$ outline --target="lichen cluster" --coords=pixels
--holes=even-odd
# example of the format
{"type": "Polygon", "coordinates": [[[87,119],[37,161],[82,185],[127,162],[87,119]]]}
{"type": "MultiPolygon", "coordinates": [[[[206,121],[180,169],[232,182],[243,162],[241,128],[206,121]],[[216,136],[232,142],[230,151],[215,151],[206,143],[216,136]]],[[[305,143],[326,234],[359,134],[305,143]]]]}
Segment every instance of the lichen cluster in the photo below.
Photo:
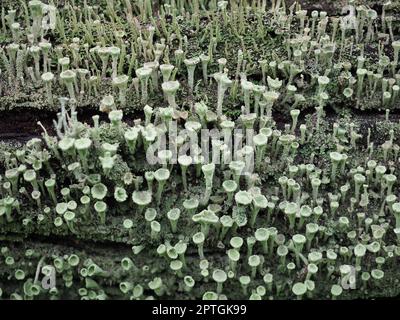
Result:
{"type": "Polygon", "coordinates": [[[350,15],[342,17],[329,16],[325,11],[306,11],[297,2],[290,6],[284,1],[166,1],[157,7],[149,1],[109,0],[101,6],[84,4],[79,12],[67,4],[63,9],[32,0],[15,10],[2,8],[2,33],[0,52],[0,104],[5,111],[29,104],[29,109],[57,110],[53,133],[40,122],[44,134],[18,147],[2,146],[0,201],[0,298],[13,299],[344,299],[399,295],[398,265],[400,252],[399,139],[400,124],[394,116],[399,104],[400,76],[400,40],[391,15],[392,3],[383,4],[381,12],[349,0],[350,15]],[[368,128],[350,112],[385,111],[384,117],[368,128]],[[207,137],[209,154],[202,146],[203,132],[220,132],[218,138],[207,137]],[[88,123],[79,120],[79,114],[95,109],[97,113],[88,123]],[[233,146],[225,138],[243,142],[233,146]],[[161,149],[165,136],[169,149],[161,149]],[[43,279],[55,281],[48,287],[43,279]]]}

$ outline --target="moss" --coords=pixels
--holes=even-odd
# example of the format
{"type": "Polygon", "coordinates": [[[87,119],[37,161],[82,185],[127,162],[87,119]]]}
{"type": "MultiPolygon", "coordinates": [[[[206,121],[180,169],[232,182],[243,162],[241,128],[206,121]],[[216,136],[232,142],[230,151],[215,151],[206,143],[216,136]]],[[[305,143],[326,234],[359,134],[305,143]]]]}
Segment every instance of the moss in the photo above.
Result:
{"type": "MultiPolygon", "coordinates": [[[[101,296],[113,299],[129,299],[131,293],[123,295],[119,288],[119,282],[126,281],[144,288],[143,298],[151,296],[167,299],[198,299],[207,291],[215,291],[215,283],[199,272],[198,248],[189,241],[195,232],[206,227],[197,225],[183,207],[183,201],[192,198],[202,199],[205,193],[203,177],[196,177],[194,167],[188,170],[188,191],[182,191],[181,171],[178,166],[171,166],[171,177],[165,185],[161,204],[152,201],[149,206],[157,210],[156,220],[161,226],[159,237],[152,237],[149,224],[140,208],[133,206],[130,196],[135,189],[146,190],[145,172],[157,169],[146,162],[144,149],[140,146],[133,159],[124,140],[123,132],[132,125],[132,119],[144,118],[140,97],[131,86],[128,91],[123,124],[118,128],[107,123],[106,115],[102,114],[99,135],[87,156],[91,172],[101,173],[101,182],[108,186],[108,195],[103,199],[107,205],[106,224],[101,224],[97,213],[92,210],[89,214],[76,210],[72,228],[55,212],[53,200],[41,188],[41,204],[33,200],[30,195],[35,185],[19,180],[29,195],[10,193],[19,200],[19,211],[10,222],[0,216],[0,240],[8,247],[16,262],[14,266],[0,265],[0,277],[4,296],[9,297],[14,292],[23,295],[21,284],[14,281],[12,277],[15,268],[23,268],[30,282],[34,276],[40,259],[52,265],[55,258],[64,260],[65,256],[74,253],[81,258],[78,266],[57,270],[57,281],[61,282],[56,298],[79,299],[78,290],[86,287],[93,297],[101,296]],[[169,268],[170,258],[157,254],[158,245],[173,246],[179,241],[188,242],[184,272],[193,276],[197,286],[189,293],[185,291],[179,274],[169,268]],[[105,142],[119,145],[113,167],[108,171],[103,169],[98,159],[105,154],[100,145],[105,142]],[[181,210],[177,233],[172,233],[166,212],[174,208],[181,210]],[[127,202],[119,203],[112,197],[115,186],[124,186],[129,196],[127,202]],[[157,276],[163,280],[164,291],[150,291],[148,283],[157,276]],[[90,278],[81,273],[91,264],[96,264],[102,271],[90,278]],[[125,256],[131,258],[135,265],[129,272],[122,270],[121,261],[125,256]],[[132,227],[129,231],[122,222],[132,220],[132,227]],[[25,256],[27,248],[35,250],[33,256],[25,256]],[[59,226],[54,225],[55,220],[64,222],[59,226]],[[126,174],[133,176],[128,184],[126,174]]],[[[351,212],[350,196],[354,196],[354,170],[362,171],[369,159],[375,159],[397,175],[400,168],[392,152],[387,162],[380,145],[389,139],[389,131],[394,130],[394,143],[398,143],[399,123],[395,122],[397,105],[388,119],[364,119],[362,112],[368,110],[381,111],[381,96],[364,94],[358,102],[346,99],[342,93],[347,84],[336,70],[329,73],[331,80],[326,89],[330,95],[317,129],[315,108],[318,104],[313,76],[325,74],[327,67],[310,58],[306,60],[302,74],[293,79],[306,100],[298,107],[301,111],[300,124],[305,124],[312,136],[299,146],[294,157],[281,157],[282,147],[275,152],[271,144],[253,182],[271,203],[277,196],[277,207],[287,200],[316,206],[307,174],[294,175],[294,182],[300,185],[299,199],[282,194],[280,178],[291,174],[290,165],[315,165],[313,174],[322,179],[319,192],[324,213],[318,222],[333,234],[322,236],[311,250],[337,250],[341,245],[352,249],[354,244],[340,227],[336,217],[330,209],[332,198],[340,193],[339,186],[350,183],[350,195],[342,202],[339,214],[349,218],[350,227],[365,235],[371,233],[358,225],[356,213],[365,208],[358,202],[355,212],[351,212]],[[331,151],[345,152],[348,157],[346,168],[336,181],[329,180],[332,169],[331,151]],[[344,129],[342,138],[333,137],[333,123],[344,129]],[[373,153],[366,144],[368,129],[375,144],[373,153]],[[351,144],[350,128],[361,135],[356,144],[351,144]]],[[[202,10],[198,30],[184,16],[176,18],[180,34],[174,28],[171,17],[167,17],[170,31],[175,33],[176,39],[169,44],[169,59],[161,61],[175,63],[173,52],[182,46],[188,59],[208,52],[210,37],[217,39],[212,62],[209,66],[209,76],[219,70],[217,59],[226,57],[229,79],[235,79],[240,88],[240,74],[236,74],[238,50],[242,50],[246,68],[242,72],[253,84],[261,84],[262,76],[259,60],[283,62],[288,59],[285,40],[295,36],[298,25],[295,21],[291,31],[271,25],[272,13],[247,13],[242,24],[225,26],[222,14],[213,16],[202,10]]],[[[235,278],[224,286],[230,300],[248,298],[252,289],[264,284],[262,276],[267,272],[274,274],[276,283],[282,285],[282,291],[270,293],[275,299],[288,298],[293,284],[307,279],[306,265],[298,266],[290,276],[272,253],[266,253],[259,277],[253,279],[246,295],[236,278],[250,272],[246,262],[246,241],[235,278]]],[[[49,107],[42,82],[9,83],[4,72],[0,80],[4,90],[0,102],[1,111],[58,111],[58,105],[49,107]]],[[[60,157],[51,149],[50,165],[55,174],[58,201],[80,200],[85,186],[91,183],[87,176],[65,170],[77,160],[75,152],[63,152],[60,157]],[[70,188],[70,196],[60,195],[60,188],[70,188]]],[[[183,65],[175,74],[182,86],[176,99],[180,109],[196,120],[192,104],[203,101],[213,111],[217,103],[217,84],[203,85],[201,68],[197,67],[193,93],[187,88],[187,69],[183,65]]],[[[211,201],[197,209],[215,210],[218,216],[229,215],[239,224],[248,219],[250,208],[227,203],[221,185],[231,174],[230,170],[218,168],[214,177],[211,201]]],[[[396,296],[400,290],[396,265],[399,257],[393,257],[384,264],[385,279],[366,288],[345,291],[341,298],[347,299],[396,296]]],[[[113,32],[117,29],[124,29],[130,42],[140,35],[147,36],[148,23],[137,17],[137,27],[132,27],[124,22],[125,14],[119,2],[115,4],[116,17],[106,12],[103,22],[104,38],[95,31],[93,35],[105,45],[114,45],[113,32]]],[[[294,231],[289,225],[283,210],[276,208],[270,218],[265,211],[259,214],[254,227],[242,226],[231,228],[228,235],[250,239],[256,228],[273,226],[288,239],[301,230],[294,231]]],[[[229,264],[226,251],[229,247],[228,239],[220,239],[219,226],[211,225],[205,240],[204,253],[210,264],[210,270],[225,269],[229,264]]],[[[103,96],[115,93],[109,78],[104,78],[98,86],[98,93],[79,97],[77,111],[91,124],[90,116],[97,112],[103,96]]],[[[0,146],[0,160],[2,172],[23,162],[30,168],[37,165],[45,154],[31,146],[27,159],[6,163],[8,152],[14,157],[17,150],[28,150],[26,145],[3,142],[0,146]]],[[[394,220],[389,211],[380,212],[384,195],[380,183],[371,182],[366,216],[391,225],[394,220]]],[[[65,16],[65,40],[57,31],[48,36],[53,45],[70,45],[73,37],[90,42],[85,25],[73,26],[72,16],[65,16]]],[[[271,127],[286,135],[286,126],[291,123],[290,112],[294,102],[283,95],[274,107],[271,127]]],[[[330,298],[330,285],[340,281],[337,267],[331,278],[326,278],[326,272],[319,272],[314,280],[317,285],[313,298],[330,298]]],[[[237,95],[226,94],[223,114],[233,120],[238,120],[244,100],[239,90],[237,95]]],[[[366,68],[377,71],[378,49],[376,43],[364,47],[366,68]]],[[[340,58],[355,65],[362,47],[346,45],[340,58]]],[[[66,127],[66,136],[85,136],[90,125],[80,123],[66,127]]],[[[161,91],[153,90],[149,96],[149,106],[167,107],[161,91]]],[[[10,199],[7,185],[0,187],[2,211],[10,199]]],[[[51,175],[49,168],[45,165],[37,170],[40,184],[51,175]]],[[[322,8],[332,13],[341,8],[337,1],[327,1],[322,8]]],[[[363,266],[369,270],[376,267],[375,254],[366,256],[363,266]]],[[[54,83],[54,96],[63,96],[68,93],[64,86],[54,83]]],[[[139,54],[130,73],[148,60],[143,54],[139,54]]],[[[322,4],[303,0],[304,7],[313,10],[322,4]]],[[[385,235],[385,243],[396,244],[395,233],[385,235]]],[[[250,183],[242,176],[239,190],[249,188],[250,183]]],[[[0,45],[11,43],[8,34],[0,37],[0,45]]],[[[337,264],[352,263],[352,259],[340,256],[337,264]]],[[[99,5],[99,11],[106,11],[106,2],[87,2],[99,5]]],[[[64,16],[68,9],[61,9],[65,1],[55,1],[64,16]]],[[[153,40],[157,44],[165,34],[157,32],[153,40]]],[[[121,72],[128,73],[129,63],[125,60],[121,72]]],[[[44,291],[38,298],[52,298],[50,293],[44,291]]],[[[91,66],[94,75],[99,67],[95,61],[91,66]]],[[[183,127],[185,116],[183,112],[178,124],[183,127]]],[[[299,130],[295,130],[294,141],[299,141],[299,130]]],[[[261,253],[257,243],[253,253],[261,253]]],[[[279,78],[288,78],[279,71],[279,78]]],[[[157,28],[161,21],[155,16],[157,28]]],[[[385,54],[392,56],[390,47],[385,54]]],[[[53,54],[51,63],[57,63],[53,54]]],[[[334,58],[339,61],[338,51],[334,58]]],[[[77,0],[75,6],[83,4],[77,0]]]]}

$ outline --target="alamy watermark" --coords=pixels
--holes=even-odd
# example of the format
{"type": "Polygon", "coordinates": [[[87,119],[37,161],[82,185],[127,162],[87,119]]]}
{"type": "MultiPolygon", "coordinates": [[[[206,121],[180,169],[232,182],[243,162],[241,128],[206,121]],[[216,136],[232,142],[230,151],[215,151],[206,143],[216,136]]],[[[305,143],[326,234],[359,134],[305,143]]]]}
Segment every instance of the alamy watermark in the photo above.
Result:
{"type": "Polygon", "coordinates": [[[255,133],[254,129],[200,129],[196,130],[192,129],[178,129],[177,122],[171,121],[166,131],[158,131],[156,137],[147,148],[146,153],[146,159],[149,164],[154,165],[158,165],[179,164],[179,156],[189,156],[191,160],[190,164],[207,164],[212,163],[216,165],[228,165],[233,161],[241,161],[245,163],[245,168],[241,173],[242,175],[251,174],[254,170],[255,155],[258,150],[255,146],[253,140],[255,133]]]}
{"type": "Polygon", "coordinates": [[[53,265],[46,265],[42,266],[42,259],[38,264],[36,271],[34,282],[34,283],[38,283],[41,273],[43,277],[40,282],[41,283],[41,287],[46,290],[50,290],[56,287],[56,271],[53,265]]]}
{"type": "Polygon", "coordinates": [[[354,6],[352,5],[347,5],[343,7],[341,12],[342,14],[346,14],[346,16],[341,17],[342,27],[347,30],[353,29],[352,30],[358,29],[358,21],[356,15],[356,10],[354,6]]]}
{"type": "Polygon", "coordinates": [[[344,290],[348,290],[352,289],[352,290],[356,289],[357,270],[356,269],[354,266],[346,265],[345,264],[346,269],[348,269],[345,274],[342,275],[341,280],[341,286],[344,290]]]}

